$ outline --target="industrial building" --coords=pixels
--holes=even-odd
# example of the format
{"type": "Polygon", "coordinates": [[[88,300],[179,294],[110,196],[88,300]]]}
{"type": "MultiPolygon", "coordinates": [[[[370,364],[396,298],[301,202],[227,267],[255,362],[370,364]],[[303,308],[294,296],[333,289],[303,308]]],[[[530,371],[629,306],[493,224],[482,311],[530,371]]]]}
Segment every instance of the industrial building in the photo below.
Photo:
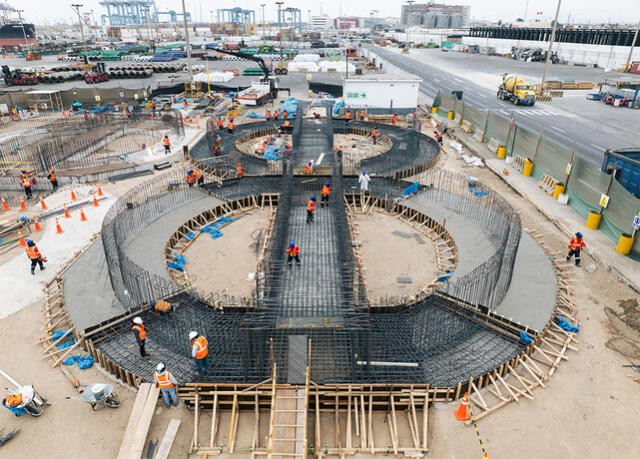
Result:
{"type": "Polygon", "coordinates": [[[466,5],[453,5],[439,4],[432,2],[424,4],[401,5],[401,24],[408,25],[423,25],[428,28],[458,28],[468,24],[470,13],[470,6],[466,5]]]}

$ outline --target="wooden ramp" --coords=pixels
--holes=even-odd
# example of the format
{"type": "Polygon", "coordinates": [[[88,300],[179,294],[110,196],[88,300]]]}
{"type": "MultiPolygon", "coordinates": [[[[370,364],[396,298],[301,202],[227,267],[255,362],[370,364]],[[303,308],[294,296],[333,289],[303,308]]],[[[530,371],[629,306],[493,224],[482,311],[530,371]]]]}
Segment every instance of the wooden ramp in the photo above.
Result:
{"type": "Polygon", "coordinates": [[[267,453],[269,459],[301,458],[306,459],[308,450],[306,426],[307,422],[309,387],[309,370],[306,371],[306,383],[304,387],[296,388],[278,388],[276,382],[276,366],[274,366],[272,397],[267,453]]]}
{"type": "Polygon", "coordinates": [[[140,386],[120,448],[117,459],[140,459],[143,453],[147,435],[159,396],[159,389],[153,384],[143,382],[140,386]]]}

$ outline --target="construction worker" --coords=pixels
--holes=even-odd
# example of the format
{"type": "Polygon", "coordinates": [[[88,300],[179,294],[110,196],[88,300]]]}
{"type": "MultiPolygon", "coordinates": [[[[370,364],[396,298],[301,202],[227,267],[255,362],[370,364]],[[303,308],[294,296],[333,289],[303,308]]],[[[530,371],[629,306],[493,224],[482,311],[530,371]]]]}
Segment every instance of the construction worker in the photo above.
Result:
{"type": "Polygon", "coordinates": [[[294,243],[295,242],[290,242],[288,247],[287,250],[287,262],[288,266],[292,266],[293,260],[295,259],[297,265],[300,266],[300,257],[299,259],[300,250],[299,246],[294,243]]]}
{"type": "Polygon", "coordinates": [[[276,120],[280,119],[280,114],[277,108],[276,110],[275,108],[274,113],[274,120],[276,120]]]}
{"type": "Polygon", "coordinates": [[[398,114],[396,113],[394,113],[392,117],[392,126],[397,126],[398,118],[398,114]]]}
{"type": "Polygon", "coordinates": [[[229,134],[233,134],[235,126],[234,125],[233,121],[230,119],[227,125],[227,130],[229,134]]]}
{"type": "Polygon", "coordinates": [[[314,214],[315,210],[316,198],[315,196],[311,196],[306,209],[307,211],[307,215],[306,222],[307,224],[314,221],[314,214]]]}
{"type": "Polygon", "coordinates": [[[358,179],[358,182],[360,187],[360,191],[367,193],[369,188],[370,177],[367,173],[366,170],[362,170],[362,172],[358,179]]]}
{"type": "Polygon", "coordinates": [[[218,118],[216,121],[216,126],[219,132],[221,132],[224,128],[224,119],[222,118],[218,118]]]}
{"type": "Polygon", "coordinates": [[[345,113],[345,121],[348,123],[351,119],[351,113],[348,109],[345,113]]]}
{"type": "Polygon", "coordinates": [[[188,170],[186,173],[186,181],[189,187],[193,187],[193,186],[196,182],[196,177],[192,170],[188,170]]]}
{"type": "Polygon", "coordinates": [[[373,144],[376,145],[377,143],[377,139],[379,135],[379,131],[378,131],[377,127],[374,127],[371,134],[373,139],[373,144]]]}
{"type": "Polygon", "coordinates": [[[34,241],[30,239],[26,241],[27,243],[26,253],[31,263],[30,271],[32,275],[35,275],[35,268],[37,264],[42,272],[45,268],[43,264],[46,260],[41,254],[36,246],[34,241]]]}
{"type": "Polygon", "coordinates": [[[321,115],[319,113],[315,112],[313,114],[314,119],[320,119],[321,117],[321,115]]]}
{"type": "Polygon", "coordinates": [[[216,144],[214,144],[213,151],[214,156],[220,156],[221,152],[220,146],[216,144]]]}
{"type": "Polygon", "coordinates": [[[133,319],[133,323],[132,330],[134,337],[139,347],[140,356],[143,358],[149,357],[145,350],[145,346],[147,335],[147,330],[141,318],[138,316],[133,319]]]}
{"type": "Polygon", "coordinates": [[[569,261],[573,255],[575,257],[575,264],[578,268],[580,265],[580,257],[581,249],[587,247],[583,240],[583,235],[579,232],[575,233],[575,237],[571,239],[568,245],[568,249],[569,251],[566,260],[569,261]]]}
{"type": "Polygon", "coordinates": [[[228,121],[229,123],[233,123],[234,119],[235,121],[235,116],[236,116],[232,111],[228,116],[228,121]]]}
{"type": "Polygon", "coordinates": [[[59,185],[58,184],[57,178],[53,168],[49,168],[49,173],[47,177],[52,185],[54,191],[56,191],[57,190],[59,185]]]}
{"type": "Polygon", "coordinates": [[[331,186],[330,181],[326,181],[322,188],[321,193],[321,207],[324,207],[329,205],[329,198],[331,190],[331,186]]]}
{"type": "Polygon", "coordinates": [[[338,146],[336,149],[336,156],[337,158],[341,158],[343,154],[343,148],[342,146],[338,146]]]}
{"type": "Polygon", "coordinates": [[[207,368],[208,344],[207,340],[204,336],[200,336],[197,331],[192,331],[188,334],[192,344],[192,356],[195,360],[196,368],[199,374],[202,375],[206,372],[207,368]]]}
{"type": "Polygon", "coordinates": [[[156,383],[156,387],[160,388],[162,394],[165,407],[170,408],[172,405],[176,407],[178,406],[178,398],[176,390],[178,383],[174,376],[168,371],[163,363],[158,363],[156,370],[154,373],[154,379],[156,383]]]}
{"type": "Polygon", "coordinates": [[[283,126],[283,131],[289,133],[291,130],[290,122],[289,120],[285,120],[283,126]]]}
{"type": "Polygon", "coordinates": [[[366,116],[366,111],[365,109],[361,109],[360,112],[360,118],[361,120],[365,120],[366,116]]]}
{"type": "Polygon", "coordinates": [[[22,171],[21,175],[20,176],[21,183],[24,189],[25,194],[27,199],[32,199],[31,181],[26,171],[22,171]]]}
{"type": "Polygon", "coordinates": [[[195,179],[198,187],[204,185],[204,177],[202,172],[197,169],[193,169],[193,174],[195,177],[195,179]]]}
{"type": "Polygon", "coordinates": [[[284,152],[284,155],[287,156],[291,154],[292,152],[292,145],[290,144],[286,144],[284,152]]]}
{"type": "Polygon", "coordinates": [[[272,117],[270,110],[266,110],[265,115],[265,117],[266,121],[270,121],[271,119],[271,115],[272,117]]]}
{"type": "Polygon", "coordinates": [[[443,143],[443,137],[441,133],[437,131],[434,131],[434,137],[437,142],[441,147],[443,143]]]}
{"type": "Polygon", "coordinates": [[[165,300],[150,301],[151,310],[156,313],[161,314],[171,312],[175,310],[175,305],[165,300]]]}
{"type": "Polygon", "coordinates": [[[220,146],[221,144],[221,137],[219,135],[215,135],[217,136],[214,139],[214,145],[220,146]]]}
{"type": "Polygon", "coordinates": [[[285,109],[282,113],[282,117],[284,120],[288,120],[289,116],[289,112],[286,110],[285,109]]]}
{"type": "Polygon", "coordinates": [[[309,175],[312,173],[313,167],[313,162],[311,161],[309,161],[307,165],[306,165],[304,169],[304,173],[305,175],[309,175]]]}
{"type": "Polygon", "coordinates": [[[169,135],[165,135],[162,141],[163,144],[165,149],[165,153],[167,154],[171,153],[171,143],[168,136],[169,135]]]}
{"type": "Polygon", "coordinates": [[[236,176],[237,178],[241,178],[244,177],[245,173],[245,169],[244,168],[240,162],[236,163],[236,176]]]}

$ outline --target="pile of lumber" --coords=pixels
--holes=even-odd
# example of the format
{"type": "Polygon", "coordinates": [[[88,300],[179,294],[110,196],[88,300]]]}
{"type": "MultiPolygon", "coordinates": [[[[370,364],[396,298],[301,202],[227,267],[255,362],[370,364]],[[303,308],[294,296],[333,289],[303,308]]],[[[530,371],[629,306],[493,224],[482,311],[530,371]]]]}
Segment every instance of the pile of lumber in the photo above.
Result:
{"type": "Polygon", "coordinates": [[[120,448],[117,459],[141,459],[145,445],[148,432],[158,399],[159,393],[159,389],[155,387],[155,384],[143,383],[140,386],[120,448]]]}

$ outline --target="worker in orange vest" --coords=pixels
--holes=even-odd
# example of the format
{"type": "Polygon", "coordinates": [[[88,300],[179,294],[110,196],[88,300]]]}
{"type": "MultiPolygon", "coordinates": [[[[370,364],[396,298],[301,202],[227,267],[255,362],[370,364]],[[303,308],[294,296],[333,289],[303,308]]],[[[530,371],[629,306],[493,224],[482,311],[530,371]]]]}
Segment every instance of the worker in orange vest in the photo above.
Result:
{"type": "Polygon", "coordinates": [[[159,363],[154,374],[154,378],[156,385],[161,391],[163,398],[163,404],[169,409],[172,405],[177,407],[179,402],[176,390],[178,383],[174,376],[168,371],[163,363],[159,363]]]}
{"type": "Polygon", "coordinates": [[[579,267],[580,265],[580,257],[581,249],[585,248],[586,244],[584,243],[582,234],[579,232],[575,233],[575,237],[571,239],[568,245],[568,249],[569,251],[566,260],[569,261],[572,256],[575,256],[575,265],[579,267]]]}
{"type": "Polygon", "coordinates": [[[379,135],[379,131],[378,131],[377,127],[374,127],[371,134],[373,139],[373,144],[376,145],[377,143],[377,139],[379,135]]]}
{"type": "Polygon", "coordinates": [[[192,356],[195,360],[197,372],[202,375],[206,372],[207,368],[208,344],[207,339],[203,336],[199,335],[197,331],[192,331],[188,334],[192,344],[192,356]]]}
{"type": "Polygon", "coordinates": [[[165,300],[150,301],[151,310],[154,312],[159,314],[171,312],[175,310],[175,305],[165,300]]]}
{"type": "Polygon", "coordinates": [[[50,168],[49,170],[49,174],[47,177],[52,185],[54,191],[56,191],[57,190],[59,185],[58,184],[57,178],[53,168],[50,168]]]}
{"type": "Polygon", "coordinates": [[[313,162],[311,161],[309,161],[307,165],[306,165],[304,169],[304,173],[305,175],[309,175],[312,173],[313,167],[313,162]]]}
{"type": "Polygon", "coordinates": [[[220,131],[222,131],[224,128],[224,119],[222,118],[218,118],[216,122],[217,129],[220,131]]]}
{"type": "Polygon", "coordinates": [[[228,120],[231,124],[235,119],[235,115],[234,113],[230,113],[228,116],[228,120]]]}
{"type": "Polygon", "coordinates": [[[241,178],[244,177],[245,173],[245,169],[244,168],[240,162],[236,163],[236,174],[237,178],[241,178]]]}
{"type": "Polygon", "coordinates": [[[192,170],[188,170],[186,173],[186,181],[190,188],[191,187],[196,183],[196,177],[192,170]]]}
{"type": "Polygon", "coordinates": [[[25,194],[27,199],[31,199],[32,195],[31,185],[31,181],[26,171],[22,171],[21,176],[20,174],[21,185],[23,186],[25,194]]]}
{"type": "Polygon", "coordinates": [[[314,214],[315,210],[316,198],[315,196],[311,196],[306,209],[307,210],[307,214],[306,223],[309,223],[314,221],[314,214]]]}
{"type": "Polygon", "coordinates": [[[31,263],[30,271],[32,275],[35,275],[35,268],[37,264],[42,272],[45,268],[43,263],[47,260],[41,255],[39,250],[36,246],[34,241],[30,239],[26,241],[27,243],[26,253],[31,263]]]}
{"type": "Polygon", "coordinates": [[[351,113],[348,109],[345,113],[345,121],[348,123],[351,119],[351,113]]]}
{"type": "Polygon", "coordinates": [[[270,121],[271,119],[271,115],[272,117],[270,110],[266,110],[265,115],[265,117],[266,121],[270,121]]]}
{"type": "Polygon", "coordinates": [[[285,120],[287,120],[289,116],[289,114],[287,110],[284,110],[282,113],[282,118],[285,120]]]}
{"type": "Polygon", "coordinates": [[[394,113],[392,117],[392,124],[393,126],[397,126],[398,118],[398,114],[396,113],[394,113]]]}
{"type": "Polygon", "coordinates": [[[361,109],[360,112],[360,118],[361,120],[365,120],[366,116],[366,111],[365,109],[361,109]]]}
{"type": "Polygon", "coordinates": [[[233,134],[234,129],[235,127],[233,121],[229,120],[227,127],[227,129],[229,134],[233,134]]]}
{"type": "Polygon", "coordinates": [[[197,186],[201,186],[204,185],[204,177],[202,172],[197,169],[193,169],[193,175],[195,176],[195,180],[197,184],[197,186]]]}
{"type": "Polygon", "coordinates": [[[292,266],[293,260],[295,259],[297,265],[300,266],[300,257],[299,259],[300,250],[299,246],[294,243],[295,242],[290,242],[290,243],[287,249],[287,262],[288,266],[292,266]]]}
{"type": "Polygon", "coordinates": [[[171,143],[168,136],[166,135],[165,135],[162,141],[163,144],[165,149],[165,153],[168,154],[171,152],[171,143]]]}
{"type": "Polygon", "coordinates": [[[321,193],[321,207],[324,207],[329,205],[329,198],[331,190],[331,186],[330,181],[326,181],[322,188],[321,193]]]}
{"type": "Polygon", "coordinates": [[[133,319],[133,323],[132,330],[134,337],[139,347],[140,356],[144,358],[149,357],[145,350],[145,346],[147,335],[147,330],[143,322],[142,318],[138,316],[133,319]]]}
{"type": "Polygon", "coordinates": [[[437,142],[441,147],[443,143],[443,137],[441,133],[437,131],[434,131],[434,137],[437,142]]]}
{"type": "Polygon", "coordinates": [[[278,110],[276,110],[278,109],[274,110],[274,120],[276,120],[280,119],[280,114],[278,110]]]}

